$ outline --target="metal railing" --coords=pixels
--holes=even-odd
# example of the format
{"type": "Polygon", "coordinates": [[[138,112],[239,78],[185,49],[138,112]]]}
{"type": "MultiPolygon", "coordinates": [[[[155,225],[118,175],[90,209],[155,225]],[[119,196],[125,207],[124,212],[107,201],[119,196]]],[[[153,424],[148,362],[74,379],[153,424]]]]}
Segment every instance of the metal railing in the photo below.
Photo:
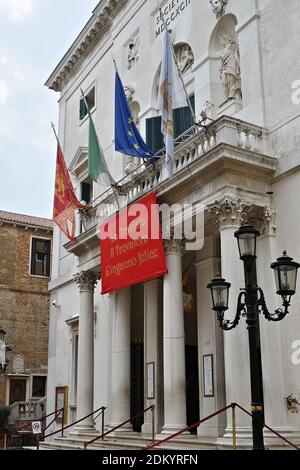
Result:
{"type": "Polygon", "coordinates": [[[4,450],[8,449],[8,440],[13,438],[22,436],[31,437],[36,436],[37,442],[37,446],[39,446],[39,441],[44,438],[44,434],[47,429],[54,423],[61,414],[62,416],[62,428],[57,432],[61,432],[63,438],[63,429],[65,412],[64,408],[61,408],[45,416],[44,416],[37,420],[43,424],[44,420],[46,425],[46,419],[54,415],[54,419],[47,425],[42,429],[42,434],[38,435],[34,434],[32,430],[25,431],[26,429],[32,427],[32,421],[14,431],[4,433],[4,450]]]}
{"type": "MultiPolygon", "coordinates": [[[[187,426],[181,430],[173,434],[162,440],[157,441],[146,447],[145,450],[150,450],[155,448],[159,446],[164,443],[168,442],[185,433],[197,427],[207,421],[217,416],[230,409],[231,407],[233,410],[233,405],[229,405],[199,421],[198,421],[191,425],[187,426]]],[[[236,449],[236,435],[233,439],[233,445],[236,449]]],[[[236,434],[236,430],[232,433],[236,434]]]]}
{"type": "Polygon", "coordinates": [[[114,427],[113,428],[88,442],[84,442],[84,449],[87,450],[88,445],[90,445],[101,439],[103,442],[105,437],[117,430],[121,428],[127,424],[131,423],[139,418],[149,411],[153,412],[152,413],[152,441],[156,440],[155,439],[155,405],[152,405],[141,412],[118,425],[114,427]]]}
{"type": "MultiPolygon", "coordinates": [[[[103,418],[102,419],[102,427],[104,427],[104,414],[107,407],[102,406],[102,407],[94,411],[88,415],[78,420],[77,421],[62,428],[62,430],[55,431],[51,433],[44,436],[44,439],[51,437],[59,433],[60,432],[64,433],[63,432],[68,429],[69,429],[78,424],[97,413],[99,413],[97,417],[98,418],[102,413],[103,418]]],[[[62,433],[62,437],[63,437],[63,435],[62,433]]]]}
{"type": "MultiPolygon", "coordinates": [[[[191,425],[184,428],[176,433],[173,434],[164,439],[155,442],[145,448],[145,450],[151,450],[160,446],[193,429],[199,426],[205,422],[227,411],[231,408],[232,412],[232,446],[235,451],[237,448],[237,437],[236,414],[236,408],[240,409],[243,412],[252,418],[252,414],[237,403],[233,403],[225,407],[218,411],[195,423],[191,425]]],[[[267,429],[290,446],[297,450],[300,450],[300,448],[280,434],[266,424],[263,426],[267,429]]]]}

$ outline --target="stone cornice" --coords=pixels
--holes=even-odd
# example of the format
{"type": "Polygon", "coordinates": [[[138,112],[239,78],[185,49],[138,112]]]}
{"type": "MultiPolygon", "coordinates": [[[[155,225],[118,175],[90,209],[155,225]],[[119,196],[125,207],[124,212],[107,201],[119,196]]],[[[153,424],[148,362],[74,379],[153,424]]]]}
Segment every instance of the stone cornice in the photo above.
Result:
{"type": "Polygon", "coordinates": [[[48,227],[38,226],[33,225],[25,223],[12,221],[4,220],[3,221],[0,217],[0,227],[5,225],[9,225],[13,228],[21,228],[25,230],[23,231],[28,231],[37,233],[38,232],[44,232],[49,235],[49,238],[52,238],[53,229],[48,227]]]}
{"type": "Polygon", "coordinates": [[[65,321],[66,324],[72,328],[76,328],[78,326],[79,322],[79,315],[76,315],[76,316],[69,319],[65,321]]]}
{"type": "Polygon", "coordinates": [[[128,0],[101,0],[93,12],[92,16],[82,31],[66,53],[55,69],[47,80],[45,86],[55,91],[61,91],[69,80],[71,75],[78,67],[111,25],[115,16],[119,10],[128,0]]]}

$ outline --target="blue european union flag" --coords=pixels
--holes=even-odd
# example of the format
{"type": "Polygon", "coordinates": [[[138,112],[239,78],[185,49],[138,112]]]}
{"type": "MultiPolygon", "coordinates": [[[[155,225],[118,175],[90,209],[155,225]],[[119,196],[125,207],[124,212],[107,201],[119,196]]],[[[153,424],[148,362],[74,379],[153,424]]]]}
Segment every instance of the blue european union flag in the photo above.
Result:
{"type": "Polygon", "coordinates": [[[139,132],[133,119],[132,115],[125,93],[121,80],[117,72],[116,71],[115,88],[115,150],[129,156],[144,158],[151,158],[153,154],[144,141],[139,132]]]}

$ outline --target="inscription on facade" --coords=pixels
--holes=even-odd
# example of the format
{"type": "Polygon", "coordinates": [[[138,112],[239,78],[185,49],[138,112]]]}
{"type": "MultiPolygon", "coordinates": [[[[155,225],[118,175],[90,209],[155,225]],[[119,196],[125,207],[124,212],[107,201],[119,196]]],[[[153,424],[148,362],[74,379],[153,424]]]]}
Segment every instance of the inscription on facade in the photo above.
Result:
{"type": "Polygon", "coordinates": [[[167,28],[171,28],[172,25],[178,18],[191,4],[191,0],[172,0],[167,2],[161,7],[161,11],[164,18],[164,22],[162,19],[159,11],[155,14],[154,18],[155,38],[158,38],[165,30],[165,23],[167,28]]]}

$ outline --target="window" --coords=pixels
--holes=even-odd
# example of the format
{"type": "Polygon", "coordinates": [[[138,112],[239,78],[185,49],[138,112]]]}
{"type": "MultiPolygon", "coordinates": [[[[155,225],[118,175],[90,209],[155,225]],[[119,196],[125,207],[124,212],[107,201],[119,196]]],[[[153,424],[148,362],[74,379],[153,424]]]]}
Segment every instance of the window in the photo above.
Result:
{"type": "MultiPolygon", "coordinates": [[[[93,185],[88,179],[82,182],[81,183],[81,192],[80,190],[81,196],[81,201],[83,201],[87,204],[88,204],[92,201],[93,195],[93,185]]],[[[80,234],[82,234],[84,230],[84,225],[81,217],[80,224],[80,234]]]]}
{"type": "Polygon", "coordinates": [[[42,398],[46,396],[46,376],[33,376],[32,387],[32,398],[42,398]]]}
{"type": "Polygon", "coordinates": [[[50,260],[51,240],[45,239],[32,238],[31,257],[31,267],[30,274],[35,276],[48,277],[50,276],[50,260]]]}
{"type": "MultiPolygon", "coordinates": [[[[95,87],[94,87],[85,95],[85,99],[89,108],[90,112],[95,106],[95,87]]],[[[79,112],[80,116],[80,121],[82,121],[85,117],[87,114],[87,110],[83,96],[80,100],[80,108],[79,112]]]]}
{"type": "MultiPolygon", "coordinates": [[[[164,147],[163,137],[161,133],[161,116],[146,119],[146,142],[148,146],[153,152],[157,152],[159,150],[164,147]]],[[[187,130],[193,125],[193,117],[188,106],[187,107],[175,109],[173,113],[174,131],[174,137],[175,139],[187,130]]],[[[195,99],[193,94],[190,98],[190,100],[193,110],[195,110],[195,99]]]]}
{"type": "Polygon", "coordinates": [[[81,183],[81,200],[88,204],[91,202],[92,198],[92,185],[90,182],[86,181],[85,181],[81,183]]]}

